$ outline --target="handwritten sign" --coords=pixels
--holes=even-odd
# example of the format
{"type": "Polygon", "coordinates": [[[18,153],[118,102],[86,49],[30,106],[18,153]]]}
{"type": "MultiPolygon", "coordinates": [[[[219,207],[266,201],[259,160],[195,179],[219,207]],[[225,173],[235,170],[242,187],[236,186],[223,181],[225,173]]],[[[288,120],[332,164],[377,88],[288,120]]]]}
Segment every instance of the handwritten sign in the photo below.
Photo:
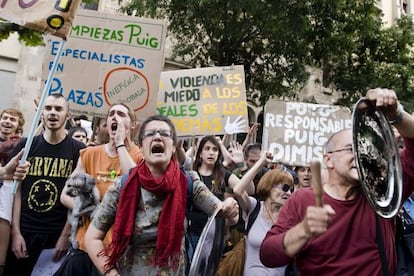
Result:
{"type": "MultiPolygon", "coordinates": [[[[111,15],[85,10],[79,10],[72,27],[51,86],[49,93],[59,93],[65,96],[69,103],[72,114],[77,115],[83,114],[87,115],[105,117],[107,111],[112,104],[121,102],[131,107],[137,114],[138,120],[142,121],[149,116],[156,114],[156,105],[159,80],[164,60],[163,54],[166,32],[166,26],[164,21],[147,19],[130,16],[111,15]]],[[[47,54],[42,76],[46,79],[61,42],[50,37],[47,44],[47,54]]]]}
{"type": "Polygon", "coordinates": [[[245,80],[243,66],[233,66],[229,67],[216,67],[191,69],[161,72],[160,88],[157,105],[157,110],[159,114],[168,116],[175,124],[179,136],[208,135],[212,135],[228,133],[247,132],[247,108],[245,86],[245,80]]]}
{"type": "Polygon", "coordinates": [[[351,113],[349,109],[344,107],[294,102],[286,102],[271,100],[265,106],[263,137],[263,149],[273,152],[275,161],[280,161],[287,164],[296,165],[304,165],[309,164],[312,159],[322,159],[324,145],[331,134],[343,129],[352,127],[351,113]]]}
{"type": "Polygon", "coordinates": [[[66,38],[76,12],[79,6],[80,0],[56,0],[52,1],[48,0],[25,0],[27,1],[19,0],[0,0],[0,18],[4,19],[22,26],[42,32],[46,32],[64,38],[66,38]]]}

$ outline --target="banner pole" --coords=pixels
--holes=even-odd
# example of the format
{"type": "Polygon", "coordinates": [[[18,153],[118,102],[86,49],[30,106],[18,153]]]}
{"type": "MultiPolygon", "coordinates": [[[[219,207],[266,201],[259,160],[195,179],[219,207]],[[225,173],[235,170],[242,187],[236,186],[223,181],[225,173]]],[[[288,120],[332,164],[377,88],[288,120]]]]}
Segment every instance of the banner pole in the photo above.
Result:
{"type": "MultiPolygon", "coordinates": [[[[53,64],[48,76],[42,95],[38,104],[37,110],[25,145],[24,152],[20,161],[20,163],[24,163],[27,159],[30,149],[36,130],[41,115],[43,110],[45,100],[51,87],[52,79],[57,69],[59,61],[65,45],[66,41],[65,39],[62,39],[57,53],[54,59],[53,64]]],[[[18,180],[14,180],[12,189],[12,193],[15,194],[18,188],[19,182],[18,180]]]]}

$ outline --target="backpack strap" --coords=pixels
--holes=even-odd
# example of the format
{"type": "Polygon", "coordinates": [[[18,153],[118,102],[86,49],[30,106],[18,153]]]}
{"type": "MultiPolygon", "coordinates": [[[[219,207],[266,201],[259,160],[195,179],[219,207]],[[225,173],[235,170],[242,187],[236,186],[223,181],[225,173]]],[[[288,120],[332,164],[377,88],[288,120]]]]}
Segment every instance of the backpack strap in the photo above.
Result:
{"type": "Polygon", "coordinates": [[[387,259],[385,251],[385,247],[383,238],[380,224],[378,215],[376,214],[375,213],[376,219],[376,238],[380,255],[381,264],[382,270],[384,276],[389,276],[390,274],[389,272],[387,259]]]}
{"type": "Polygon", "coordinates": [[[251,228],[253,224],[257,217],[260,210],[261,204],[261,202],[256,199],[257,201],[257,203],[253,211],[250,213],[245,231],[245,235],[248,235],[249,231],[251,228]]]}
{"type": "Polygon", "coordinates": [[[187,212],[188,212],[192,204],[193,190],[193,180],[189,173],[182,167],[181,168],[182,172],[185,174],[187,181],[187,212]]]}
{"type": "Polygon", "coordinates": [[[129,176],[129,171],[128,174],[126,174],[122,175],[121,179],[120,188],[122,189],[129,176]]]}
{"type": "Polygon", "coordinates": [[[135,167],[131,168],[130,168],[127,174],[122,175],[121,179],[120,188],[122,189],[130,174],[135,167]]]}

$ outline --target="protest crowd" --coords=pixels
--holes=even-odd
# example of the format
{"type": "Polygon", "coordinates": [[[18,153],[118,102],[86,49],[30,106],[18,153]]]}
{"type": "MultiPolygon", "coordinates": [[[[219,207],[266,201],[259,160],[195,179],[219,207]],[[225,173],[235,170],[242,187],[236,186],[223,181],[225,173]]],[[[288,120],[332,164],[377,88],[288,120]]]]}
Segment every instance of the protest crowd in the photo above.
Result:
{"type": "Polygon", "coordinates": [[[414,274],[414,117],[404,110],[394,90],[383,88],[370,89],[359,101],[368,110],[360,121],[349,118],[349,110],[336,106],[280,101],[270,98],[263,108],[262,127],[248,116],[244,65],[220,66],[164,71],[168,25],[166,21],[83,10],[77,11],[81,0],[52,2],[48,1],[1,1],[2,20],[14,19],[14,23],[43,33],[46,45],[42,76],[44,90],[40,100],[34,98],[36,115],[29,134],[22,133],[27,119],[16,108],[6,108],[0,112],[0,276],[165,275],[274,276],[345,275],[406,276],[414,274]],[[373,205],[373,198],[382,200],[387,206],[373,205]]]}
{"type": "Polygon", "coordinates": [[[188,275],[199,240],[210,217],[218,212],[225,222],[222,252],[213,252],[218,255],[217,275],[412,275],[414,262],[412,257],[413,201],[414,161],[414,118],[400,107],[395,92],[387,89],[372,89],[364,96],[382,111],[395,128],[400,148],[404,202],[398,215],[388,219],[378,216],[368,203],[362,191],[353,150],[352,129],[342,129],[332,134],[325,144],[323,158],[321,205],[315,204],[315,197],[310,164],[291,165],[275,162],[272,152],[262,150],[261,145],[250,139],[257,135],[257,124],[252,124],[243,143],[231,139],[234,135],[212,136],[184,139],[179,138],[174,124],[167,116],[154,115],[147,118],[140,124],[131,108],[124,104],[114,104],[109,108],[106,118],[94,118],[92,136],[87,139],[87,132],[71,117],[67,101],[59,94],[51,94],[46,98],[38,133],[34,138],[26,163],[18,163],[27,138],[18,134],[24,123],[22,112],[11,108],[5,109],[0,116],[1,183],[0,194],[0,275],[37,275],[40,266],[51,275],[188,275]],[[13,178],[20,181],[15,195],[11,192],[13,178]],[[47,251],[51,260],[42,260],[47,251]]]}

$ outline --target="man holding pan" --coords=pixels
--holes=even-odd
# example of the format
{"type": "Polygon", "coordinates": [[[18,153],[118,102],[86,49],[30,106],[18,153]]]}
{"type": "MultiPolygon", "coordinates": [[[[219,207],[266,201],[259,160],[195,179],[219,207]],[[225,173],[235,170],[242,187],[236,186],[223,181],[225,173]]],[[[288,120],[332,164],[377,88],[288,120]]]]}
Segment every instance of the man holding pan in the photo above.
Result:
{"type": "MultiPolygon", "coordinates": [[[[293,194],[279,213],[278,221],[267,234],[261,246],[260,257],[264,265],[271,267],[282,266],[295,260],[301,275],[394,275],[396,270],[395,235],[395,222],[394,217],[386,219],[376,214],[362,191],[361,181],[357,168],[357,161],[354,156],[354,150],[352,129],[345,129],[333,134],[328,140],[325,146],[324,162],[328,172],[328,181],[322,188],[319,200],[313,184],[314,194],[311,189],[300,189],[293,194]]],[[[414,135],[414,118],[402,109],[394,91],[386,89],[373,89],[368,91],[365,98],[371,102],[376,110],[381,110],[385,116],[398,130],[404,139],[405,147],[400,153],[402,168],[402,179],[405,184],[414,183],[414,135]]],[[[413,187],[403,184],[403,201],[413,191],[413,187]]]]}

